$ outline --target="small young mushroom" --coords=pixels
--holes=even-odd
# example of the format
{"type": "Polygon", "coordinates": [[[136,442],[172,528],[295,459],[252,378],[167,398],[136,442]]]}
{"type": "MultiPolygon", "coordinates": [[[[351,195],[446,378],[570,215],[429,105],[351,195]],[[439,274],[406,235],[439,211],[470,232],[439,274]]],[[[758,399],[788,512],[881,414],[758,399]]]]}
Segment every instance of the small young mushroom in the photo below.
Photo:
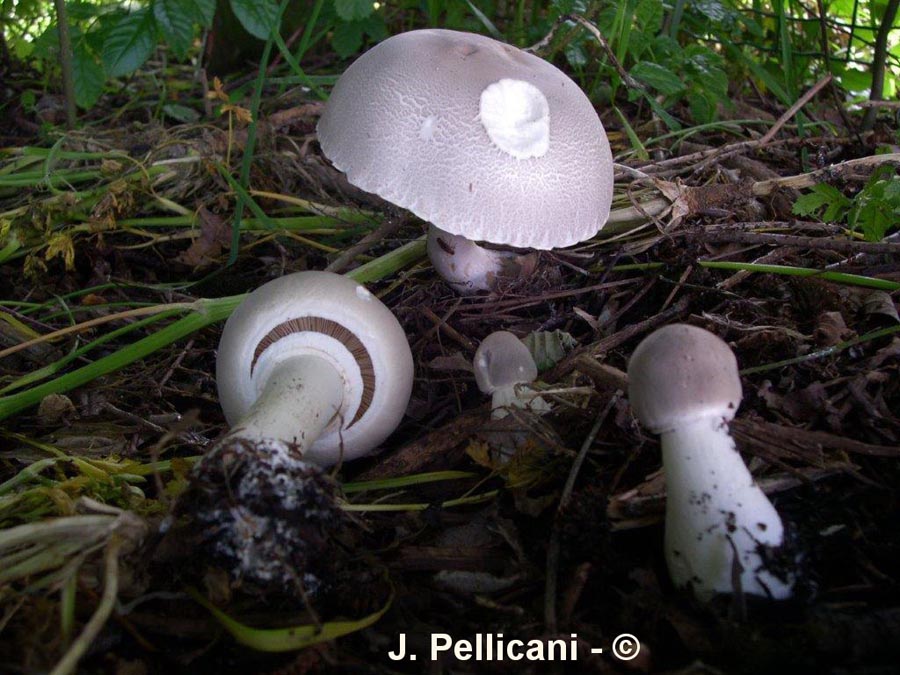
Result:
{"type": "Polygon", "coordinates": [[[428,252],[436,269],[461,293],[492,289],[500,277],[518,278],[536,268],[536,255],[478,247],[483,252],[474,254],[474,240],[509,247],[545,250],[569,246],[593,237],[607,221],[612,198],[613,168],[611,152],[603,126],[589,99],[570,78],[550,63],[520,49],[478,34],[428,28],[391,36],[359,58],[339,77],[317,127],[321,150],[352,184],[409,210],[430,223],[428,252]]]}
{"type": "Polygon", "coordinates": [[[529,409],[535,412],[542,412],[548,409],[547,403],[540,397],[531,395],[534,391],[527,385],[537,378],[538,370],[530,351],[513,333],[506,331],[497,331],[488,335],[481,343],[476,351],[473,364],[476,383],[481,391],[492,396],[492,417],[497,420],[506,417],[512,407],[529,409]]]}
{"type": "Polygon", "coordinates": [[[329,549],[332,533],[343,517],[335,501],[333,485],[321,468],[365,455],[387,438],[402,418],[411,393],[414,362],[402,327],[387,307],[361,285],[346,277],[326,272],[305,271],[278,278],[251,292],[227,320],[219,346],[217,368],[218,395],[227,420],[233,428],[196,466],[192,478],[194,519],[202,525],[202,535],[215,557],[225,562],[235,577],[251,580],[262,588],[298,587],[300,596],[316,591],[327,566],[335,563],[329,549]]]}
{"type": "Polygon", "coordinates": [[[765,494],[754,482],[729,433],[728,423],[734,416],[742,396],[736,359],[728,345],[714,334],[694,326],[673,323],[654,332],[639,344],[628,363],[629,397],[636,418],[653,433],[660,433],[666,486],[665,552],[670,575],[676,587],[689,587],[698,599],[707,600],[718,593],[745,593],[775,599],[791,597],[795,578],[794,564],[775,564],[785,539],[782,520],[765,494]]]}

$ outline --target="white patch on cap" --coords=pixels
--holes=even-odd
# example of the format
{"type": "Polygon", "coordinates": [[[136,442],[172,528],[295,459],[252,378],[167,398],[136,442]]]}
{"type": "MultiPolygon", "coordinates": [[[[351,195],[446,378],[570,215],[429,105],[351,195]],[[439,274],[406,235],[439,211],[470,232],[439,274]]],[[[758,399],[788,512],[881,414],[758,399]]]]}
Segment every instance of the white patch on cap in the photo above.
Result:
{"type": "Polygon", "coordinates": [[[356,289],[356,295],[362,300],[369,301],[373,298],[371,294],[364,286],[360,285],[356,289]]]}
{"type": "Polygon", "coordinates": [[[436,119],[433,115],[430,115],[425,118],[420,127],[419,134],[420,139],[424,141],[432,141],[434,138],[436,119]]]}
{"type": "Polygon", "coordinates": [[[480,99],[480,120],[492,142],[501,150],[518,159],[528,159],[542,156],[549,150],[549,104],[543,93],[536,86],[521,80],[504,78],[489,85],[482,91],[480,99]]]}

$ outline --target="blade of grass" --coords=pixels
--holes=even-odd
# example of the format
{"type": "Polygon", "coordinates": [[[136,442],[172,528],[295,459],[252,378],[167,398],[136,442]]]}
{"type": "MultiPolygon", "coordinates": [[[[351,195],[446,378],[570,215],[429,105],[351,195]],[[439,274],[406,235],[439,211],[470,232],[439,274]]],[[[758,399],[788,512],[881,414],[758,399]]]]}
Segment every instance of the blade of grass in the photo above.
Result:
{"type": "Polygon", "coordinates": [[[264,629],[251,627],[236,620],[214,605],[196,589],[188,587],[186,592],[199,604],[209,611],[220,624],[242,645],[264,652],[281,652],[299,650],[318,643],[331,640],[361,630],[374,624],[388,611],[393,601],[393,593],[388,599],[384,606],[375,612],[357,620],[327,622],[320,625],[304,624],[284,628],[264,629]]]}

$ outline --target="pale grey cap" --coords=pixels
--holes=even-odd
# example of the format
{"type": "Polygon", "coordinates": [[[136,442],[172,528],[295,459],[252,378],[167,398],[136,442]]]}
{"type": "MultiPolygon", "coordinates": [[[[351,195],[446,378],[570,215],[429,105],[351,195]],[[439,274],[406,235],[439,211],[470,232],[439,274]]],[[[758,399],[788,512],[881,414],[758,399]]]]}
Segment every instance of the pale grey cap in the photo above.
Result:
{"type": "Polygon", "coordinates": [[[535,362],[527,346],[512,333],[507,331],[497,331],[488,335],[481,343],[476,351],[473,363],[476,382],[480,390],[485,393],[493,393],[496,389],[532,382],[537,378],[538,372],[535,362]]]}
{"type": "Polygon", "coordinates": [[[547,249],[569,246],[594,236],[607,220],[612,198],[613,176],[612,156],[605,131],[590,101],[575,82],[550,63],[514,47],[481,35],[445,30],[415,30],[389,38],[360,57],[339,77],[317,127],[322,151],[352,184],[409,210],[447,232],[471,239],[525,248],[547,249]]]}
{"type": "Polygon", "coordinates": [[[736,358],[727,343],[714,334],[701,328],[685,324],[673,324],[663,327],[646,337],[633,352],[628,365],[629,399],[636,418],[653,433],[663,433],[706,416],[720,416],[729,420],[733,418],[742,397],[741,385],[736,358]]]}

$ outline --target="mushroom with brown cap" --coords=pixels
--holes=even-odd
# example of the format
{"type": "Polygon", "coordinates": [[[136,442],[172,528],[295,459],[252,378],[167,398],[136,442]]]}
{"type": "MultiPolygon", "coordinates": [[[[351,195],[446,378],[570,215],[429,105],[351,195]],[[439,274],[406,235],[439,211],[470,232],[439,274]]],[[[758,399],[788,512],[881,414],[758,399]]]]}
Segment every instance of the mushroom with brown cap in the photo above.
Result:
{"type": "Polygon", "coordinates": [[[235,575],[277,589],[299,578],[307,593],[314,589],[319,577],[315,572],[329,540],[328,527],[341,518],[329,480],[321,469],[345,459],[355,459],[373,450],[399,425],[411,393],[414,363],[403,329],[390,310],[366,289],[350,278],[327,272],[306,271],[288,275],[265,284],[248,295],[227,320],[218,350],[217,379],[220,401],[231,430],[196,466],[193,479],[195,519],[204,526],[205,538],[218,558],[226,560],[235,575]]]}
{"type": "Polygon", "coordinates": [[[699,599],[706,600],[718,593],[742,593],[777,599],[791,597],[795,578],[793,564],[773,565],[784,543],[784,527],[778,512],[752,478],[729,433],[728,423],[734,416],[742,396],[736,359],[728,345],[714,334],[695,326],[675,324],[663,327],[645,338],[635,350],[628,364],[629,396],[636,418],[652,432],[660,434],[666,486],[665,552],[670,576],[677,587],[689,587],[699,599]]]}
{"type": "Polygon", "coordinates": [[[509,247],[549,250],[569,246],[594,236],[606,222],[612,201],[613,170],[611,153],[604,129],[589,99],[571,79],[553,65],[529,53],[484,36],[449,30],[414,30],[391,37],[359,57],[338,79],[318,125],[318,137],[324,154],[356,186],[407,209],[430,223],[428,252],[435,266],[458,291],[489,290],[510,266],[516,272],[534,267],[534,262],[516,252],[487,249],[473,257],[471,248],[458,246],[453,236],[509,247]]]}

